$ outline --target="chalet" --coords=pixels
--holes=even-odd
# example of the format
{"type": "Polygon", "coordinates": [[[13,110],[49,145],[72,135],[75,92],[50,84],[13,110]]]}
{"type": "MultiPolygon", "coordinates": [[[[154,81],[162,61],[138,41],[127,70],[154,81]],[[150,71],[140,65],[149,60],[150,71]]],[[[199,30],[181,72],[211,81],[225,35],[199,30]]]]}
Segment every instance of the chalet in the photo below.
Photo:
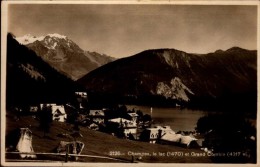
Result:
{"type": "Polygon", "coordinates": [[[128,113],[128,114],[132,119],[132,121],[137,122],[138,118],[138,114],[134,113],[128,113]]]}
{"type": "Polygon", "coordinates": [[[108,122],[113,122],[119,124],[119,126],[120,126],[124,128],[131,127],[135,127],[136,129],[137,125],[136,122],[132,121],[133,120],[129,120],[122,118],[116,118],[108,120],[108,122]]]}
{"type": "Polygon", "coordinates": [[[169,127],[171,126],[165,126],[161,128],[160,128],[162,132],[161,135],[170,134],[175,134],[175,132],[169,127]]]}
{"type": "Polygon", "coordinates": [[[178,144],[176,143],[180,143],[182,135],[180,134],[170,133],[168,133],[164,135],[163,134],[160,140],[160,143],[164,144],[168,144],[173,143],[171,144],[175,143],[178,144]]]}
{"type": "Polygon", "coordinates": [[[104,123],[104,119],[105,115],[104,110],[90,110],[88,116],[91,121],[98,124],[102,124],[104,123]]]}
{"type": "Polygon", "coordinates": [[[161,144],[176,145],[177,145],[190,148],[192,147],[196,147],[199,146],[196,141],[198,140],[194,137],[189,135],[185,135],[172,133],[167,133],[163,135],[162,134],[162,138],[161,136],[159,143],[161,144]]]}
{"type": "Polygon", "coordinates": [[[67,115],[65,111],[65,109],[63,105],[58,105],[54,103],[48,103],[50,104],[40,104],[40,109],[42,109],[44,105],[48,106],[46,107],[51,107],[53,120],[61,122],[65,122],[66,118],[67,120],[67,115]]]}
{"type": "Polygon", "coordinates": [[[129,120],[122,118],[116,118],[108,120],[108,123],[111,124],[111,123],[115,125],[116,124],[118,128],[122,128],[123,130],[123,134],[124,132],[125,136],[129,136],[129,134],[133,134],[132,135],[137,133],[137,123],[131,120],[129,120]]]}
{"type": "Polygon", "coordinates": [[[65,111],[65,109],[63,105],[54,105],[56,106],[52,106],[53,121],[54,120],[61,122],[65,122],[66,118],[67,120],[67,115],[65,111]]]}
{"type": "Polygon", "coordinates": [[[168,136],[170,134],[175,134],[175,132],[169,127],[171,126],[167,126],[161,127],[162,126],[157,126],[153,128],[146,128],[142,133],[140,137],[140,140],[149,142],[150,143],[155,143],[159,141],[163,136],[168,136]]]}
{"type": "Polygon", "coordinates": [[[155,127],[156,128],[147,128],[142,132],[140,136],[140,140],[145,141],[151,143],[156,143],[157,139],[158,141],[159,135],[159,128],[155,127]]]}
{"type": "Polygon", "coordinates": [[[137,126],[135,122],[131,121],[132,122],[128,122],[127,125],[126,125],[123,127],[125,136],[129,136],[130,134],[135,135],[137,134],[137,126]]]}

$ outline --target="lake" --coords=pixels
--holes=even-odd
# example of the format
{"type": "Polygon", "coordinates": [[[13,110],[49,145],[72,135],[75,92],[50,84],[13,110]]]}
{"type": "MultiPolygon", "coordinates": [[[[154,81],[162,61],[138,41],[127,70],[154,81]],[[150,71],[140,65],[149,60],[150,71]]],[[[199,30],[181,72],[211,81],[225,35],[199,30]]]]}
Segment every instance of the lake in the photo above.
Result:
{"type": "Polygon", "coordinates": [[[128,105],[127,108],[129,110],[135,109],[136,112],[136,110],[140,110],[144,113],[142,114],[147,114],[151,115],[154,122],[153,126],[159,125],[162,126],[170,126],[172,130],[176,132],[181,131],[194,131],[198,120],[199,118],[208,114],[208,112],[207,111],[195,110],[186,109],[174,108],[165,108],[153,107],[152,110],[152,115],[151,112],[151,107],[146,106],[128,105]]]}

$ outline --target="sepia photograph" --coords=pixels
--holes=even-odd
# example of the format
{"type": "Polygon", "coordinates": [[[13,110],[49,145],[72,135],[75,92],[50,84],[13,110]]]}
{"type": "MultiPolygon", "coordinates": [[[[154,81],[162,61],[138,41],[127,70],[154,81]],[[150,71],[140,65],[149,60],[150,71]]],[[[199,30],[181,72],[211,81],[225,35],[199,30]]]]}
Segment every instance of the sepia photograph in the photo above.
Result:
{"type": "Polygon", "coordinates": [[[257,165],[257,133],[257,109],[258,101],[257,62],[258,48],[259,2],[243,3],[210,3],[206,1],[202,3],[146,2],[127,2],[120,1],[104,2],[39,1],[3,1],[1,5],[1,81],[1,166],[51,166],[124,165],[128,163],[133,165],[163,165],[190,164],[213,165],[218,164],[257,165]]]}

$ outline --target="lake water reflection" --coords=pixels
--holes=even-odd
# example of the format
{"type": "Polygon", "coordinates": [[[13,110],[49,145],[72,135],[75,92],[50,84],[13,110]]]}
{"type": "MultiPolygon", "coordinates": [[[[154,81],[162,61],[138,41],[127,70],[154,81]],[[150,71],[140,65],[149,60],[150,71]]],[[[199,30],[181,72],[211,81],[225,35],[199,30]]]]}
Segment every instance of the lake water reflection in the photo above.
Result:
{"type": "Polygon", "coordinates": [[[132,110],[133,108],[136,110],[140,110],[144,113],[142,114],[147,114],[151,115],[154,122],[154,126],[158,125],[163,126],[169,125],[175,132],[179,131],[194,131],[196,126],[196,124],[199,118],[208,114],[208,112],[207,111],[195,110],[186,109],[174,108],[164,108],[152,107],[152,115],[151,112],[151,107],[145,106],[127,105],[128,110],[132,110]]]}

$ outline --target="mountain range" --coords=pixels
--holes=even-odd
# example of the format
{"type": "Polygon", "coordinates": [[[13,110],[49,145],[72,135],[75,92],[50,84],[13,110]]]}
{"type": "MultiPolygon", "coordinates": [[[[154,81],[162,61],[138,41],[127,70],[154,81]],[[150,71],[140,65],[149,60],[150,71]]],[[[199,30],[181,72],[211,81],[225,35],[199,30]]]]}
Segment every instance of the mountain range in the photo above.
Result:
{"type": "Polygon", "coordinates": [[[21,37],[14,37],[20,44],[24,45],[35,52],[40,57],[54,68],[65,75],[74,80],[76,80],[80,78],[89,72],[107,63],[114,61],[115,59],[104,54],[100,54],[96,52],[85,51],[82,49],[74,42],[67,37],[56,33],[53,34],[49,34],[45,36],[40,36],[38,37],[28,34],[21,37]]]}
{"type": "Polygon", "coordinates": [[[15,40],[13,35],[9,33],[7,37],[7,54],[6,77],[6,101],[7,107],[19,106],[23,106],[42,103],[46,102],[50,103],[65,102],[69,101],[73,97],[75,90],[81,88],[76,83],[66,76],[62,74],[52,67],[47,63],[33,51],[25,46],[20,44],[15,40]]]}
{"type": "Polygon", "coordinates": [[[195,54],[173,49],[153,49],[144,51],[132,56],[116,60],[110,57],[93,52],[84,51],[76,44],[65,36],[57,34],[50,34],[46,36],[38,37],[28,35],[23,37],[14,37],[14,35],[8,34],[7,63],[7,93],[9,101],[13,97],[17,103],[27,93],[31,97],[49,97],[54,94],[52,99],[64,97],[68,98],[74,90],[81,86],[88,90],[89,99],[91,103],[101,104],[120,103],[129,103],[151,105],[178,105],[199,108],[224,108],[228,110],[250,110],[256,111],[257,101],[257,50],[248,50],[237,47],[233,47],[224,51],[220,50],[206,54],[195,54]]]}
{"type": "Polygon", "coordinates": [[[173,103],[198,107],[216,108],[221,107],[230,109],[236,106],[240,109],[256,108],[257,82],[257,52],[236,47],[224,51],[220,50],[206,54],[194,54],[188,53],[174,49],[161,49],[147,50],[129,57],[120,59],[105,65],[89,73],[77,81],[83,85],[90,91],[96,92],[92,94],[106,94],[119,100],[126,99],[129,101],[142,102],[149,105],[158,104],[162,104],[166,101],[173,103]]]}

